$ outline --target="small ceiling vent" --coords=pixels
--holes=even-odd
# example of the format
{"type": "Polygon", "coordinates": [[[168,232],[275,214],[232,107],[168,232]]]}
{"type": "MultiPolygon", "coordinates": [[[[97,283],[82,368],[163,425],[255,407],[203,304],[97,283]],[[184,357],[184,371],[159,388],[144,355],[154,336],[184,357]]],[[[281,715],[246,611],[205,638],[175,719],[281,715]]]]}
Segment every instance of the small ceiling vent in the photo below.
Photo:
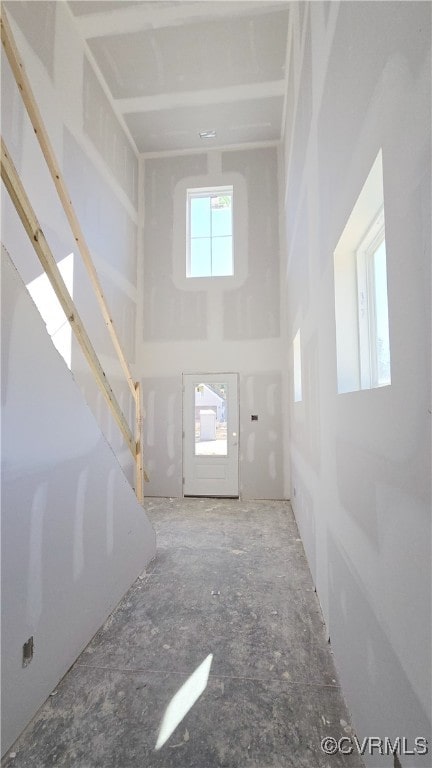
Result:
{"type": "Polygon", "coordinates": [[[201,139],[212,139],[216,137],[216,131],[214,130],[205,130],[199,132],[199,135],[201,139]]]}

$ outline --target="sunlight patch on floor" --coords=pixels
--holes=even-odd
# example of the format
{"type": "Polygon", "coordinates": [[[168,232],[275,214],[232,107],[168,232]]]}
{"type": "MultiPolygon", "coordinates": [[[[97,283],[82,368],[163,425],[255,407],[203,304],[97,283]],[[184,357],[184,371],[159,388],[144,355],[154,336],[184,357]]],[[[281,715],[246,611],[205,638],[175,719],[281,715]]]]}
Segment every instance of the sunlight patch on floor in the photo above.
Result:
{"type": "Polygon", "coordinates": [[[207,686],[208,679],[213,658],[213,654],[209,654],[206,658],[192,674],[176,693],[172,698],[165,712],[161,725],[157,741],[155,746],[155,750],[159,750],[166,742],[170,737],[176,728],[204,691],[207,686]]]}

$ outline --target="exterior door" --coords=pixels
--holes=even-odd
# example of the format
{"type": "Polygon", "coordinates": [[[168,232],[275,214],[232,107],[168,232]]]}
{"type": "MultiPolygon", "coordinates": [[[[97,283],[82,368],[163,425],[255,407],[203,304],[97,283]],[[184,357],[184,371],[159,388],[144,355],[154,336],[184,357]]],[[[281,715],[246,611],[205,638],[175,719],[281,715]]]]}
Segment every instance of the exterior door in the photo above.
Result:
{"type": "Polygon", "coordinates": [[[238,390],[238,374],[217,373],[219,374],[183,374],[183,496],[216,496],[239,497],[238,447],[239,425],[238,390]]]}

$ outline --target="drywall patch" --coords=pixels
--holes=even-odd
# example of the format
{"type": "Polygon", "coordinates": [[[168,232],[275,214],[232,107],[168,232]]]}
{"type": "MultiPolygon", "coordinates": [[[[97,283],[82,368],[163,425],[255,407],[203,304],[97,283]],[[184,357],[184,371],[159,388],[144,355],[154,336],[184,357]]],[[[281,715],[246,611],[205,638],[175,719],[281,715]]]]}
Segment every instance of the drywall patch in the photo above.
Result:
{"type": "Polygon", "coordinates": [[[277,476],[276,461],[276,456],[274,451],[271,451],[269,455],[268,462],[269,473],[271,480],[275,480],[277,476]]]}
{"type": "Polygon", "coordinates": [[[320,469],[321,461],[320,449],[321,443],[320,386],[320,375],[318,334],[316,331],[305,344],[303,358],[303,373],[305,396],[305,424],[306,432],[304,448],[304,452],[314,470],[318,473],[320,469]]]}
{"type": "Polygon", "coordinates": [[[98,151],[104,159],[116,179],[136,208],[137,206],[138,161],[121,126],[106,97],[87,58],[84,59],[83,102],[83,124],[84,130],[98,151]]]}
{"type": "Polygon", "coordinates": [[[172,393],[169,397],[167,407],[167,452],[170,459],[173,460],[175,457],[175,416],[176,394],[172,393]]]}
{"type": "Polygon", "coordinates": [[[276,406],[275,399],[277,387],[276,383],[268,386],[266,396],[267,406],[267,410],[270,416],[274,416],[276,412],[276,406]]]}
{"type": "Polygon", "coordinates": [[[250,463],[254,462],[255,456],[255,441],[256,437],[255,433],[252,433],[248,435],[247,440],[247,448],[246,452],[247,460],[250,463]]]}

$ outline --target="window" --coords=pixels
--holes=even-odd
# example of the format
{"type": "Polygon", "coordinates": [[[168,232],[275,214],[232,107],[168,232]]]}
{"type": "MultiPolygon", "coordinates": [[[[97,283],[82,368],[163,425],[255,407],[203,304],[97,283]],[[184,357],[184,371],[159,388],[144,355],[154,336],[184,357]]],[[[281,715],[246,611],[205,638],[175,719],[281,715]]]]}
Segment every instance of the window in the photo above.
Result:
{"type": "Polygon", "coordinates": [[[188,278],[217,277],[233,276],[234,272],[233,247],[233,186],[227,187],[216,187],[205,189],[188,189],[187,196],[187,243],[186,272],[188,278]]]}
{"type": "Polygon", "coordinates": [[[390,344],[387,279],[382,154],[380,150],[347,222],[334,253],[335,306],[338,393],[391,385],[390,344]]]}
{"type": "Polygon", "coordinates": [[[174,286],[181,291],[196,292],[204,291],[209,295],[216,296],[244,285],[248,277],[248,253],[249,215],[247,186],[245,177],[241,173],[212,170],[200,175],[182,177],[175,185],[172,202],[173,208],[172,275],[174,286]]]}
{"type": "Polygon", "coordinates": [[[293,342],[293,365],[294,387],[294,402],[302,402],[302,385],[301,362],[301,341],[300,330],[298,330],[293,342]]]}
{"type": "Polygon", "coordinates": [[[382,208],[357,250],[357,270],[360,368],[361,388],[367,388],[383,386],[391,383],[387,287],[386,256],[384,221],[384,213],[382,208]]]}
{"type": "MultiPolygon", "coordinates": [[[[46,325],[48,334],[50,335],[54,345],[65,361],[69,369],[71,369],[72,357],[72,330],[47,275],[44,272],[26,286],[46,325]]],[[[72,298],[73,297],[74,267],[74,254],[72,253],[57,263],[61,275],[72,298]]]]}

